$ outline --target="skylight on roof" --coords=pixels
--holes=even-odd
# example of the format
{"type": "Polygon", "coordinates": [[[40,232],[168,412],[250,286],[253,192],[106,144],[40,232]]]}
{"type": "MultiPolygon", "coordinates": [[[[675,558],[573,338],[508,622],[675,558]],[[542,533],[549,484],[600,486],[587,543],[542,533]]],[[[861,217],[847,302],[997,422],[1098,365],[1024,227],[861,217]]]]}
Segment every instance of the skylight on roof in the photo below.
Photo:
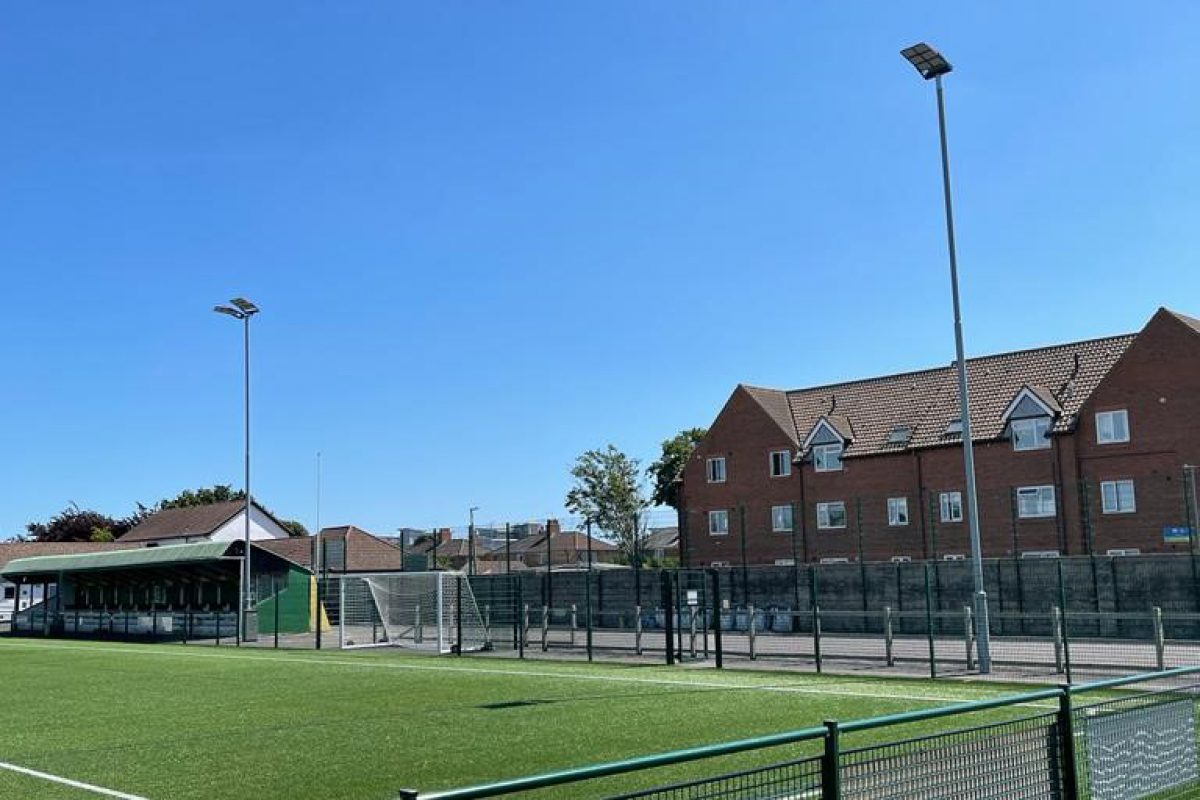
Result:
{"type": "Polygon", "coordinates": [[[946,431],[946,435],[950,435],[961,434],[963,430],[962,419],[953,419],[948,425],[946,431]]]}
{"type": "Polygon", "coordinates": [[[890,432],[887,438],[887,444],[897,445],[898,444],[903,445],[908,443],[911,439],[913,430],[911,426],[907,425],[896,425],[890,432]]]}

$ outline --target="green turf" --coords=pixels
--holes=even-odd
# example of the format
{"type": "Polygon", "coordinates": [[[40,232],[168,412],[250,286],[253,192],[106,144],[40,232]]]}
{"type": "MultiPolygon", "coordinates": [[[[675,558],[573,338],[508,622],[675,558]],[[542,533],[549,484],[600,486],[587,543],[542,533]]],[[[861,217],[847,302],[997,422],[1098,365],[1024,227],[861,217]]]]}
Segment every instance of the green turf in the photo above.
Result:
{"type": "MultiPolygon", "coordinates": [[[[404,655],[395,651],[309,652],[0,639],[0,761],[158,800],[249,798],[392,798],[400,788],[438,789],[816,725],[826,718],[852,719],[1020,691],[1013,686],[660,667],[404,655]]],[[[810,746],[749,753],[706,764],[692,764],[538,793],[538,797],[583,797],[782,760],[814,749],[810,746]]],[[[81,798],[98,796],[0,770],[0,797],[81,798]]],[[[972,724],[1040,711],[1026,707],[972,715],[972,724]]],[[[904,734],[944,728],[944,722],[907,727],[904,734]]]]}

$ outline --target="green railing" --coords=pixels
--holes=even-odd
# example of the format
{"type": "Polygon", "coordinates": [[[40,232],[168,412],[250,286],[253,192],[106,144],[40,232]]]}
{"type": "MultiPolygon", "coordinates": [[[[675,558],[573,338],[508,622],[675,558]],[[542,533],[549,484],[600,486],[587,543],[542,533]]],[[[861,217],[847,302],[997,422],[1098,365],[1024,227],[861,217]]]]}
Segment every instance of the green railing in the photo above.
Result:
{"type": "Polygon", "coordinates": [[[965,797],[1016,800],[1050,797],[1082,800],[1098,796],[1090,790],[1120,771],[1135,769],[1124,762],[1154,748],[1158,784],[1169,792],[1185,785],[1194,793],[1200,785],[1195,706],[1200,692],[1200,665],[1169,670],[844,722],[829,719],[823,726],[667,752],[456,789],[428,793],[401,791],[399,800],[474,800],[571,784],[573,796],[596,796],[578,784],[603,778],[805,742],[822,742],[821,754],[626,794],[625,798],[718,798],[805,797],[840,800],[874,797],[931,799],[965,797]],[[963,725],[907,738],[848,745],[848,735],[1002,709],[1018,712],[1013,718],[963,725]],[[1089,735],[1110,737],[1103,748],[1088,749],[1089,735]],[[1077,702],[1082,696],[1103,693],[1094,703],[1077,702]],[[1173,759],[1171,773],[1162,773],[1162,759],[1173,759]],[[1121,761],[1103,761],[1109,751],[1119,752],[1121,761]]]}

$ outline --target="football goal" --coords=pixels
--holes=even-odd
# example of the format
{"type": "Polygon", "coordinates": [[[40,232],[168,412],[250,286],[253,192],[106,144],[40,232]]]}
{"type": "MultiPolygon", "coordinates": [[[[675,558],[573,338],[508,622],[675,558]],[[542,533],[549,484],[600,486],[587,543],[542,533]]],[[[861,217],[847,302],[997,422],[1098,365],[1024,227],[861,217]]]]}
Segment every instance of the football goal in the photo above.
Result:
{"type": "Polygon", "coordinates": [[[488,646],[488,636],[468,579],[463,573],[439,571],[382,573],[339,576],[337,583],[336,612],[339,644],[343,649],[390,646],[444,653],[478,651],[488,646]]]}

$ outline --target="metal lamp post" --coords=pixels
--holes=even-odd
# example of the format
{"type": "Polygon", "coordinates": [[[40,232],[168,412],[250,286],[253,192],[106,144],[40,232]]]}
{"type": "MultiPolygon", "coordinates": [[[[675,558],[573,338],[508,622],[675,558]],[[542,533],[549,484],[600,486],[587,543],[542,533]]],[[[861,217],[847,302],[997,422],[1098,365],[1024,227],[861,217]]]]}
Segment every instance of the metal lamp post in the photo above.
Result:
{"type": "Polygon", "coordinates": [[[476,506],[469,507],[469,515],[470,519],[468,533],[468,575],[473,576],[476,572],[475,512],[481,509],[476,506]]]}
{"type": "Polygon", "coordinates": [[[901,51],[902,56],[911,63],[925,80],[934,80],[936,87],[945,211],[953,307],[959,399],[967,490],[967,504],[974,589],[974,614],[976,622],[979,672],[985,674],[990,672],[990,634],[987,601],[983,578],[981,542],[968,387],[967,367],[965,361],[959,292],[944,100],[942,77],[952,71],[952,66],[940,53],[925,43],[919,43],[901,51]]]}
{"type": "Polygon", "coordinates": [[[231,306],[215,306],[214,311],[234,318],[243,322],[244,332],[244,392],[245,438],[244,456],[245,464],[244,491],[245,495],[244,526],[244,554],[242,562],[239,621],[239,642],[244,641],[247,633],[250,609],[251,543],[250,425],[250,319],[261,310],[247,299],[239,297],[231,300],[231,306]]]}

